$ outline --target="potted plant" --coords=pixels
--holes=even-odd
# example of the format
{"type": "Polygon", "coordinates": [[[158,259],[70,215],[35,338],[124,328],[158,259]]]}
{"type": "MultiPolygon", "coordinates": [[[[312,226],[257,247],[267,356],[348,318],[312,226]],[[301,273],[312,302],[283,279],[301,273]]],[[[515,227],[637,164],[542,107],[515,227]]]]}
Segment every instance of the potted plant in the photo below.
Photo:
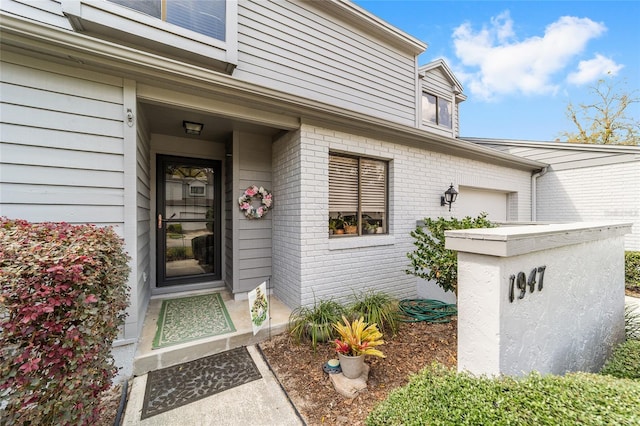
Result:
{"type": "Polygon", "coordinates": [[[338,213],[338,216],[334,218],[332,217],[329,218],[329,230],[331,235],[336,234],[342,234],[344,233],[343,224],[344,226],[344,221],[340,213],[338,213]]]}
{"type": "Polygon", "coordinates": [[[378,226],[377,222],[373,221],[374,222],[370,222],[368,221],[364,223],[364,229],[365,233],[370,234],[376,233],[378,226]]]}
{"type": "Polygon", "coordinates": [[[343,225],[346,234],[357,234],[358,230],[357,225],[357,217],[355,216],[345,216],[343,220],[344,220],[344,227],[343,225]]]}
{"type": "Polygon", "coordinates": [[[345,377],[353,379],[357,378],[361,375],[364,368],[364,355],[370,355],[384,358],[386,356],[376,347],[385,343],[384,342],[382,334],[378,329],[375,323],[370,324],[365,322],[363,316],[351,322],[344,316],[342,316],[342,323],[338,322],[332,325],[340,337],[334,341],[338,355],[342,372],[345,377]]]}

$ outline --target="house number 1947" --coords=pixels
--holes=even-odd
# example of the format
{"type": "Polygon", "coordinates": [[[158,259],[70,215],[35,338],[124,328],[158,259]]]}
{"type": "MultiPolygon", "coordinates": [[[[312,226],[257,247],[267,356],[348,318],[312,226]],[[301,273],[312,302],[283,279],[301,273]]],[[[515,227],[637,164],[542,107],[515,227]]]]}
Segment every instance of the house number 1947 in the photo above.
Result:
{"type": "Polygon", "coordinates": [[[526,294],[527,286],[529,289],[530,293],[533,293],[537,283],[538,291],[543,290],[543,282],[546,266],[540,266],[536,268],[533,268],[527,278],[524,272],[520,272],[516,275],[512,274],[509,279],[510,283],[509,287],[510,287],[509,299],[512,304],[515,297],[515,288],[520,289],[520,294],[518,295],[518,299],[523,299],[526,294]],[[536,275],[538,279],[536,283],[536,275]]]}

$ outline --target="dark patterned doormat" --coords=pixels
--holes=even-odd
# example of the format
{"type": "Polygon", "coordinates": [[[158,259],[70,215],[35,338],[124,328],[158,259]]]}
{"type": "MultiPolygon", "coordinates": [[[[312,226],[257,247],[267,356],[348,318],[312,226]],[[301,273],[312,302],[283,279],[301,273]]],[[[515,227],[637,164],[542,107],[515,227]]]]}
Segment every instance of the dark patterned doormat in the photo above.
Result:
{"type": "Polygon", "coordinates": [[[158,320],[156,333],[151,349],[156,349],[222,334],[234,332],[235,328],[232,322],[219,292],[218,293],[164,300],[162,304],[158,320]]]}
{"type": "Polygon", "coordinates": [[[196,401],[243,384],[260,379],[261,375],[245,346],[203,358],[160,370],[153,371],[148,374],[141,419],[147,418],[196,401]]]}

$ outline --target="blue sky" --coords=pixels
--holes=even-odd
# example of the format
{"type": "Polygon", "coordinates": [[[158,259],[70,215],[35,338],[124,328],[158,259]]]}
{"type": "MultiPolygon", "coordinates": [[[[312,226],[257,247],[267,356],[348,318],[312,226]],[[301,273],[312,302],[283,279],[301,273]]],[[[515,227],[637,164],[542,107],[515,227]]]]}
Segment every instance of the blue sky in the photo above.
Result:
{"type": "MultiPolygon", "coordinates": [[[[591,103],[598,99],[589,92],[600,78],[612,78],[625,92],[640,91],[640,1],[489,1],[353,0],[361,7],[427,44],[428,48],[419,58],[419,66],[443,57],[463,86],[467,99],[461,106],[461,136],[551,141],[559,137],[561,131],[575,131],[575,126],[565,115],[568,103],[591,103]]],[[[640,104],[629,110],[631,116],[640,119],[640,104]]]]}

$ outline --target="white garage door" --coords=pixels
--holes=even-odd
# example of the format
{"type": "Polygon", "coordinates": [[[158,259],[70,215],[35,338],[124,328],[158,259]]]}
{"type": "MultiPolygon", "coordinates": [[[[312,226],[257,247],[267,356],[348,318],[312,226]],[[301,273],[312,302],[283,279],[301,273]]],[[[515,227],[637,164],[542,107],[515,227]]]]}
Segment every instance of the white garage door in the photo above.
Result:
{"type": "Polygon", "coordinates": [[[458,190],[459,194],[455,203],[454,202],[455,217],[461,218],[467,216],[476,217],[482,212],[488,213],[488,219],[495,221],[507,221],[507,193],[498,191],[460,186],[458,190]]]}

